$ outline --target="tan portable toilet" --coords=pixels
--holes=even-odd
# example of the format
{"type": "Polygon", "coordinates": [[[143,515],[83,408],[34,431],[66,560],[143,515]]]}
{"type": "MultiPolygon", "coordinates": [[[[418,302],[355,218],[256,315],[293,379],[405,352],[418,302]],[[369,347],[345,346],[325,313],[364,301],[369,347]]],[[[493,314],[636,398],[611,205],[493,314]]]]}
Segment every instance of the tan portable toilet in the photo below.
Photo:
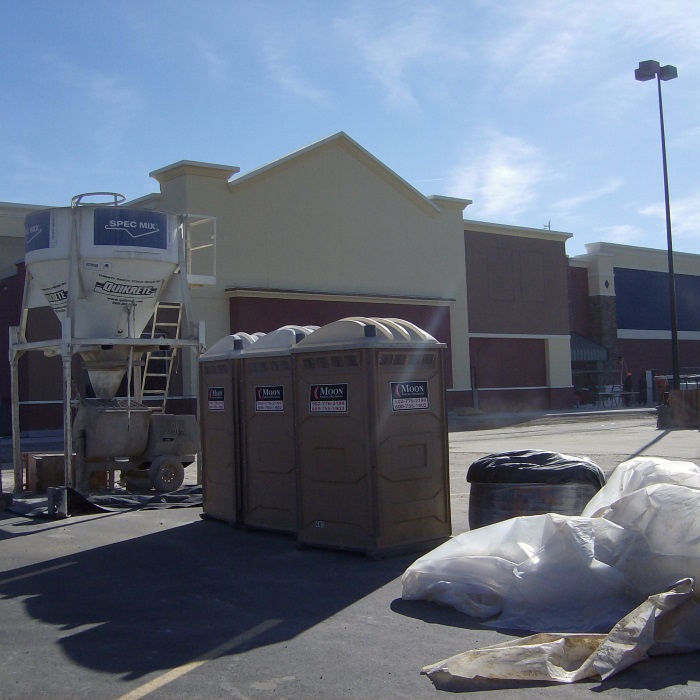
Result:
{"type": "Polygon", "coordinates": [[[297,528],[297,494],[296,449],[291,348],[313,331],[315,327],[287,325],[271,332],[241,353],[242,451],[243,525],[250,527],[295,534],[297,528]]]}
{"type": "Polygon", "coordinates": [[[346,318],[322,327],[292,348],[295,373],[299,507],[299,544],[363,551],[371,556],[429,547],[451,536],[447,423],[444,398],[443,354],[446,346],[413,324],[398,319],[346,318]]]}
{"type": "Polygon", "coordinates": [[[239,386],[239,356],[243,349],[252,345],[265,334],[236,333],[221,339],[199,357],[200,429],[203,489],[203,511],[206,516],[234,524],[242,523],[242,509],[239,386]]]}

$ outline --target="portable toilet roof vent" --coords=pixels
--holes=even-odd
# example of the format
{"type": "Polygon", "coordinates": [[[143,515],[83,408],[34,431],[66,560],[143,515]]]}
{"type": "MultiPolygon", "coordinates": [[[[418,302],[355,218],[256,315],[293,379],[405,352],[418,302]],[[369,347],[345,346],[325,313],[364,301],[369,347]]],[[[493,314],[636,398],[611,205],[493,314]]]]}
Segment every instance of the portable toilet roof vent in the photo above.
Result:
{"type": "Polygon", "coordinates": [[[241,356],[244,357],[251,356],[274,355],[284,353],[296,344],[304,340],[315,332],[317,327],[313,326],[286,325],[270,332],[259,339],[253,344],[242,351],[241,356]]]}
{"type": "Polygon", "coordinates": [[[445,346],[431,335],[414,324],[405,320],[392,318],[358,317],[348,317],[328,324],[319,328],[301,341],[295,351],[311,350],[315,347],[332,347],[336,348],[348,346],[357,347],[361,345],[373,346],[380,345],[393,346],[397,345],[404,346],[410,345],[445,346]]]}
{"type": "Polygon", "coordinates": [[[249,334],[245,332],[240,332],[223,337],[216,342],[199,357],[199,362],[205,362],[231,358],[236,356],[241,352],[259,340],[266,333],[257,332],[253,334],[249,334]]]}

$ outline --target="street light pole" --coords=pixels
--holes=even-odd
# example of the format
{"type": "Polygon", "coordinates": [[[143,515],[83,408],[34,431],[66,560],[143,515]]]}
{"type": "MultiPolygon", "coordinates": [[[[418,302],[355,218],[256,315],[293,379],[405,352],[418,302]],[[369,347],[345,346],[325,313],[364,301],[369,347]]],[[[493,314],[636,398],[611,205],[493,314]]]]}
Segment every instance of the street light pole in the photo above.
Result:
{"type": "Polygon", "coordinates": [[[657,82],[660,122],[665,203],[669,284],[671,326],[673,389],[680,390],[679,353],[676,294],[674,266],[668,178],[661,82],[677,78],[677,71],[676,67],[669,65],[661,67],[658,61],[648,60],[639,63],[639,67],[635,71],[635,79],[639,81],[648,81],[655,77],[657,82]]]}

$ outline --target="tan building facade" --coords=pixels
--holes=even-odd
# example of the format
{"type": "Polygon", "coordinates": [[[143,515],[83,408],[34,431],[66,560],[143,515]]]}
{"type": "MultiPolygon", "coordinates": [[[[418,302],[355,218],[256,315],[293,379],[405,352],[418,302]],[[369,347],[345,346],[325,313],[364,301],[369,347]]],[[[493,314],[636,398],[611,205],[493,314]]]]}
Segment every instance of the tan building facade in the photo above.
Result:
{"type": "MultiPolygon", "coordinates": [[[[192,229],[188,272],[195,316],[205,322],[207,346],[234,332],[268,332],[287,324],[322,325],[347,316],[397,317],[416,323],[448,346],[446,377],[449,408],[477,405],[486,410],[570,405],[572,398],[568,329],[565,244],[568,234],[463,220],[470,200],[421,194],[342,131],[249,173],[239,174],[237,166],[181,161],[151,172],[161,191],[127,202],[126,206],[188,214],[192,229]]],[[[22,254],[23,218],[35,205],[0,205],[0,246],[19,258],[22,254]]],[[[182,397],[196,397],[196,358],[183,356],[180,377],[175,386],[182,397]]],[[[10,280],[17,268],[4,271],[10,280]]]]}
{"type": "Polygon", "coordinates": [[[151,173],[161,186],[161,193],[138,200],[130,205],[216,216],[215,275],[192,288],[195,314],[206,321],[207,345],[232,332],[268,332],[286,324],[321,325],[345,316],[405,316],[431,332],[436,330],[451,349],[451,383],[454,390],[469,391],[467,287],[464,272],[463,211],[470,200],[423,196],[342,132],[262,168],[230,180],[238,168],[183,161],[151,173]]]}

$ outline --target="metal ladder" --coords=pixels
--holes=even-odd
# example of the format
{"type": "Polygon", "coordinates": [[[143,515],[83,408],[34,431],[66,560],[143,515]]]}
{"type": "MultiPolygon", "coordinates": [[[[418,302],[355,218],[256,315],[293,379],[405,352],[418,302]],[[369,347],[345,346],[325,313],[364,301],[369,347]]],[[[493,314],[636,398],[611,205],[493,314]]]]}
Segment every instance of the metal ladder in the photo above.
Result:
{"type": "MultiPolygon", "coordinates": [[[[160,397],[160,403],[152,408],[153,413],[164,413],[172,374],[178,348],[170,348],[146,353],[142,377],[142,393],[144,400],[148,397],[160,397]]],[[[182,318],[182,305],[175,303],[158,303],[150,322],[150,326],[145,329],[143,336],[156,339],[160,337],[179,338],[182,318]]]]}

